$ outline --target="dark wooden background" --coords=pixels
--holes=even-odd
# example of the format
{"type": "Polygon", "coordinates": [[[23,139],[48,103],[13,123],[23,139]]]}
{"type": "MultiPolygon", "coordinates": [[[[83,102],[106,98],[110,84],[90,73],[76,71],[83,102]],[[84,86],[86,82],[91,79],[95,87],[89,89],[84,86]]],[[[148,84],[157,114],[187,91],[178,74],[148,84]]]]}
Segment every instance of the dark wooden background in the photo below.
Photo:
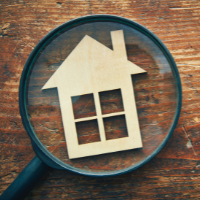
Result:
{"type": "Polygon", "coordinates": [[[113,14],[128,18],[137,22],[145,26],[159,37],[165,44],[172,54],[177,64],[181,78],[183,90],[183,102],[181,115],[177,126],[171,138],[163,149],[156,157],[139,169],[130,173],[120,176],[108,178],[91,178],[78,175],[67,171],[55,170],[51,170],[38,184],[26,198],[28,200],[50,199],[54,200],[69,199],[200,199],[200,115],[200,80],[200,1],[196,0],[137,0],[133,1],[125,0],[90,0],[65,0],[56,1],[52,0],[33,1],[31,0],[0,0],[0,101],[0,194],[5,190],[35,155],[29,138],[22,124],[18,104],[18,88],[21,74],[24,65],[30,53],[38,42],[51,30],[61,24],[67,21],[84,15],[99,14],[113,14]]]}

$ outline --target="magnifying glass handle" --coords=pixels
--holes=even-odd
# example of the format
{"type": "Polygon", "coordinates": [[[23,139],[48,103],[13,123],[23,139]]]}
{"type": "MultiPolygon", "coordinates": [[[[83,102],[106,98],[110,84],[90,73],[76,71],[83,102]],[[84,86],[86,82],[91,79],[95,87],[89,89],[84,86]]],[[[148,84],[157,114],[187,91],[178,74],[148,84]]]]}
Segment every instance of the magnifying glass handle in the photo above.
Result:
{"type": "Polygon", "coordinates": [[[50,168],[50,167],[45,164],[36,156],[30,161],[30,162],[17,177],[13,182],[3,193],[0,197],[0,200],[23,200],[26,196],[32,189],[37,183],[45,174],[50,168]]]}

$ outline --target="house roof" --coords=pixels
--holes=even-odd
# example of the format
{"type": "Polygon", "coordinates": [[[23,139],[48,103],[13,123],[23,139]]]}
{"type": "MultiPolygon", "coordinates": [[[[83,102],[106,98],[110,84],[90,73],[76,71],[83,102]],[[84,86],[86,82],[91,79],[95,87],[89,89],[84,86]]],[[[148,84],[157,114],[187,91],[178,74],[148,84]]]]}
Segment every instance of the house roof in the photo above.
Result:
{"type": "MultiPolygon", "coordinates": [[[[113,45],[113,50],[110,49],[102,44],[91,37],[87,35],[83,38],[75,48],[51,77],[43,87],[42,89],[54,88],[64,84],[66,86],[73,85],[74,88],[79,87],[80,92],[83,93],[92,92],[92,87],[97,87],[100,81],[102,85],[106,84],[109,85],[113,85],[113,81],[117,80],[117,82],[128,75],[133,74],[142,73],[147,72],[141,68],[133,63],[127,60],[127,57],[124,38],[122,29],[117,31],[111,31],[111,37],[113,45]],[[110,79],[109,83],[104,83],[108,80],[106,79],[110,79]]],[[[101,89],[100,85],[98,89],[101,89]]],[[[104,87],[101,88],[104,89],[104,87]]],[[[70,92],[73,93],[73,91],[70,92]]]]}

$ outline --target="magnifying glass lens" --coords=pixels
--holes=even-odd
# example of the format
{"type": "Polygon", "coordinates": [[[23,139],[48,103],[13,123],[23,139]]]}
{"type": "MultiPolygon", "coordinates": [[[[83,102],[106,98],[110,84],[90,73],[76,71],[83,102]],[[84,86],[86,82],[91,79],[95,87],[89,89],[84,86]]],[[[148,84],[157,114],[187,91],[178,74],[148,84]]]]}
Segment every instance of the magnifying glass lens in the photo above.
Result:
{"type": "MultiPolygon", "coordinates": [[[[37,138],[42,144],[53,156],[61,161],[66,168],[71,167],[94,173],[111,172],[130,168],[141,163],[158,148],[166,137],[172,125],[177,107],[177,98],[178,96],[175,76],[172,68],[168,60],[159,46],[144,33],[129,26],[120,23],[112,22],[88,22],[81,25],[64,29],[52,37],[43,47],[34,61],[29,75],[26,96],[26,106],[31,126],[37,138]],[[113,48],[110,31],[123,30],[128,60],[132,62],[148,72],[127,77],[131,79],[135,96],[137,111],[141,133],[143,146],[142,148],[135,149],[99,155],[73,159],[69,159],[65,138],[58,93],[57,88],[41,90],[44,85],[84,37],[86,35],[91,37],[103,45],[112,50],[113,48]]],[[[71,96],[74,119],[78,119],[96,116],[96,111],[93,93],[71,96]]],[[[117,89],[99,92],[100,103],[102,115],[110,113],[120,113],[124,111],[124,104],[120,88],[117,89]]],[[[126,117],[123,113],[115,116],[102,119],[103,121],[107,140],[128,137],[126,117]]],[[[79,145],[96,142],[100,141],[99,129],[97,119],[85,121],[76,121],[77,136],[79,145]]]]}

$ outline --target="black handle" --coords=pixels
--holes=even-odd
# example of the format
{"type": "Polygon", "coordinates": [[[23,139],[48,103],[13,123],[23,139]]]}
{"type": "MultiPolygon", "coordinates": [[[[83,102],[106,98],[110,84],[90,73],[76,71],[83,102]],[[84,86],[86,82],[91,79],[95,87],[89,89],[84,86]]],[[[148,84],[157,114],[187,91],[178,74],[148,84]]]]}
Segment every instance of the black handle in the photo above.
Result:
{"type": "Polygon", "coordinates": [[[13,182],[3,193],[0,197],[0,200],[21,200],[25,198],[26,196],[37,183],[45,174],[48,170],[50,167],[45,164],[36,156],[30,161],[30,162],[17,177],[13,182]]]}

